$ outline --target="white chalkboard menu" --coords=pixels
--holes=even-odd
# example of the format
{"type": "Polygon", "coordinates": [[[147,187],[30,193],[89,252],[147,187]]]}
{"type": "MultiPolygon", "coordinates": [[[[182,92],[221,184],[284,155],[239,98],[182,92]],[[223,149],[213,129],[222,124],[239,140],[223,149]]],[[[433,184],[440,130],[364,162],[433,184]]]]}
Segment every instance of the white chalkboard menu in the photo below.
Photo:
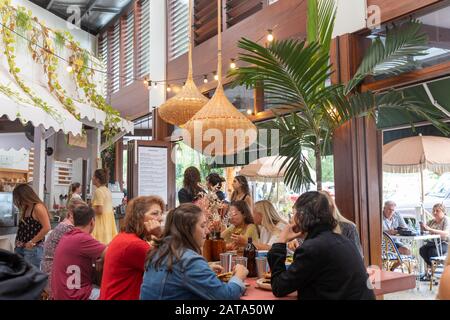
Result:
{"type": "Polygon", "coordinates": [[[142,196],[155,195],[160,196],[167,204],[168,197],[167,178],[168,174],[168,170],[167,166],[168,162],[168,149],[164,147],[160,147],[138,146],[138,173],[139,171],[138,180],[138,196],[142,196]]]}

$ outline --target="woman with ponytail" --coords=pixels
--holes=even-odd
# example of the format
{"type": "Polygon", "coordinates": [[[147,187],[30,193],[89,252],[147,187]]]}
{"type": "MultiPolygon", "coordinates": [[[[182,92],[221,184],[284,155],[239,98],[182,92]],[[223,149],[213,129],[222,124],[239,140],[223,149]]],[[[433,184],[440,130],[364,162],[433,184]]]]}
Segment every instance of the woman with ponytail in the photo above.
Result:
{"type": "Polygon", "coordinates": [[[68,198],[67,203],[67,207],[69,207],[70,202],[72,199],[77,200],[82,200],[81,195],[81,184],[77,182],[70,184],[68,198]]]}

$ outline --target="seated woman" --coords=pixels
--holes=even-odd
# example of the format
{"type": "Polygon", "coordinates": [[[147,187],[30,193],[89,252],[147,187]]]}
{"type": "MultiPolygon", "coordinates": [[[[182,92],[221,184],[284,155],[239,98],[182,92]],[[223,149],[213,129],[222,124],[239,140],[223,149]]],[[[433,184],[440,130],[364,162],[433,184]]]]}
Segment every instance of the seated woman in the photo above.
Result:
{"type": "Polygon", "coordinates": [[[333,217],[333,211],[326,196],[318,192],[307,192],[300,196],[294,205],[295,213],[294,219],[295,223],[287,226],[280,234],[278,243],[274,243],[268,254],[268,260],[272,274],[271,281],[273,294],[280,298],[297,290],[299,300],[344,300],[375,299],[373,291],[367,287],[368,274],[358,251],[351,241],[344,236],[333,232],[339,222],[333,217]],[[301,235],[305,238],[303,244],[295,250],[293,262],[286,271],[285,263],[287,250],[285,243],[301,235]]]}
{"type": "Polygon", "coordinates": [[[338,226],[335,231],[342,234],[354,243],[363,258],[363,253],[358,231],[355,224],[349,220],[344,217],[340,212],[334,200],[327,191],[321,191],[327,198],[333,210],[333,214],[334,218],[338,221],[338,226]]]}
{"type": "Polygon", "coordinates": [[[279,235],[288,223],[280,216],[270,201],[266,200],[262,200],[255,203],[254,207],[253,216],[255,224],[259,226],[260,230],[260,239],[258,243],[254,243],[258,250],[269,250],[273,243],[277,242],[279,235]]]}
{"type": "MultiPolygon", "coordinates": [[[[448,245],[450,230],[450,221],[446,214],[446,209],[444,205],[440,203],[433,205],[433,212],[432,210],[433,219],[426,224],[421,223],[421,227],[422,231],[427,231],[432,234],[440,235],[441,239],[442,254],[445,255],[448,250],[448,245]]],[[[419,251],[421,256],[427,264],[429,266],[431,266],[431,262],[430,258],[438,255],[437,249],[434,241],[429,241],[421,247],[419,251]]],[[[428,274],[423,277],[424,280],[428,280],[428,274]]]]}
{"type": "Polygon", "coordinates": [[[165,205],[163,200],[157,196],[142,196],[131,200],[127,206],[124,226],[123,231],[112,240],[105,255],[100,293],[100,300],[138,300],[144,271],[145,258],[150,248],[149,242],[152,236],[160,237],[161,233],[161,227],[162,216],[165,205]]]}
{"type": "Polygon", "coordinates": [[[254,243],[259,241],[259,235],[257,227],[254,223],[254,221],[248,204],[243,200],[231,202],[229,212],[231,226],[229,227],[221,233],[221,237],[225,240],[227,250],[238,250],[243,251],[244,247],[248,242],[248,238],[252,237],[251,238],[254,243]]]}
{"type": "Polygon", "coordinates": [[[223,283],[210,268],[207,262],[201,254],[207,231],[207,222],[201,209],[193,204],[183,204],[170,211],[167,217],[163,235],[161,239],[155,241],[155,246],[148,254],[140,296],[140,300],[177,300],[208,299],[214,300],[239,299],[245,290],[244,281],[249,271],[242,265],[236,265],[233,276],[228,283],[223,283]]]}

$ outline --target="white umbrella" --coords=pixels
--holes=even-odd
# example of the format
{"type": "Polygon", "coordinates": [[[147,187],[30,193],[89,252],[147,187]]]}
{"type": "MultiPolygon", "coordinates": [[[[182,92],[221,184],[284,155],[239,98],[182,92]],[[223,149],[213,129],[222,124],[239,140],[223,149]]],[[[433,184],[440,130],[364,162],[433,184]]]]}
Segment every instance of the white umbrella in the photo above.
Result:
{"type": "Polygon", "coordinates": [[[283,164],[287,158],[283,156],[272,156],[268,157],[265,157],[258,159],[243,167],[239,172],[239,174],[247,177],[252,180],[269,181],[278,181],[284,177],[287,166],[280,170],[283,164]]]}
{"type": "Polygon", "coordinates": [[[419,172],[421,185],[421,202],[423,208],[424,196],[424,187],[423,170],[427,169],[438,173],[442,173],[446,171],[450,171],[450,138],[431,136],[422,136],[421,134],[418,136],[396,140],[387,144],[383,148],[383,170],[387,172],[398,173],[412,173],[419,172]]]}

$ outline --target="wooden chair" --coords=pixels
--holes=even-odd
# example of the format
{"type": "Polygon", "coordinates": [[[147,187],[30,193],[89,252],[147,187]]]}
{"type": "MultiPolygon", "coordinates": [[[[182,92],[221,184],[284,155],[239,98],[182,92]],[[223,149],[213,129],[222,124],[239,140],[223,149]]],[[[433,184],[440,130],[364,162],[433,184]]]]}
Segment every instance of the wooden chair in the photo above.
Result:
{"type": "Polygon", "coordinates": [[[382,245],[382,257],[383,269],[390,271],[393,266],[398,263],[401,269],[404,274],[404,267],[406,267],[409,274],[411,274],[416,260],[414,256],[401,255],[397,247],[396,246],[394,241],[388,233],[383,232],[382,245]]]}
{"type": "Polygon", "coordinates": [[[442,255],[443,256],[432,257],[430,258],[431,264],[431,271],[430,286],[430,290],[431,292],[435,279],[435,272],[438,266],[444,266],[447,257],[442,255]]]}

